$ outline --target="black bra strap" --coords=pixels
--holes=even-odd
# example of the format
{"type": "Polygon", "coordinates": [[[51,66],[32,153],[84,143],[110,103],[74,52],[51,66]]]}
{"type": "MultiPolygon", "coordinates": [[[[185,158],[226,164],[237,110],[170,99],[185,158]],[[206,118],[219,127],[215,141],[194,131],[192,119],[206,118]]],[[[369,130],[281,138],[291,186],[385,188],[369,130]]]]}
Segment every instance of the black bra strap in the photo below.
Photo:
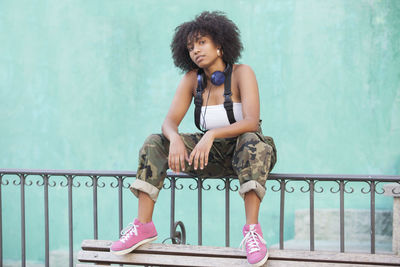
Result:
{"type": "Polygon", "coordinates": [[[202,104],[202,94],[204,89],[202,84],[203,82],[203,77],[202,79],[203,71],[204,70],[200,69],[199,68],[197,78],[198,76],[198,85],[196,90],[196,94],[194,99],[195,109],[194,116],[196,128],[197,127],[200,131],[205,132],[201,129],[200,124],[200,119],[202,104]],[[201,75],[200,79],[199,76],[199,75],[201,75]]]}
{"type": "Polygon", "coordinates": [[[201,129],[200,124],[200,119],[202,103],[202,91],[196,91],[196,95],[194,100],[195,106],[195,111],[194,115],[195,119],[195,124],[196,126],[199,130],[205,132],[201,129]]]}
{"type": "Polygon", "coordinates": [[[231,89],[231,80],[232,68],[229,64],[226,71],[226,77],[224,87],[224,107],[226,111],[230,124],[232,124],[236,122],[233,111],[233,103],[231,98],[232,94],[231,89]]]}

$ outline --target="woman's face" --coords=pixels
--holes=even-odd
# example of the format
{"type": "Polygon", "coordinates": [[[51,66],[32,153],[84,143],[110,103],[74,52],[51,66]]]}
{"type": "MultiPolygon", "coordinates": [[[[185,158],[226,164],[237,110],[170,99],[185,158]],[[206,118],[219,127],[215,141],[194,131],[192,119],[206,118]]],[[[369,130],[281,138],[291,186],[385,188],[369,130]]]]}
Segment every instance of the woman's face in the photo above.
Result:
{"type": "Polygon", "coordinates": [[[207,35],[203,36],[199,34],[197,36],[188,40],[187,48],[189,52],[190,57],[195,64],[200,68],[206,68],[214,63],[219,57],[218,53],[222,53],[217,51],[219,48],[214,42],[211,37],[207,35]]]}

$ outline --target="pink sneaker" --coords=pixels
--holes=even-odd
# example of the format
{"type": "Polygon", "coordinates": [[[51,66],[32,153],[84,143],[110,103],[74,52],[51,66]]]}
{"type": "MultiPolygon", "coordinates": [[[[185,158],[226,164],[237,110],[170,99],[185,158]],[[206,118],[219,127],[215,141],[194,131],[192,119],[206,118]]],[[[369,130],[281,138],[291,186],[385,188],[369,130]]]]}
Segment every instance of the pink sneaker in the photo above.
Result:
{"type": "Polygon", "coordinates": [[[122,230],[121,234],[121,238],[117,241],[113,242],[113,243],[110,249],[111,252],[117,255],[123,255],[128,253],[132,251],[141,245],[155,240],[157,239],[157,232],[153,223],[154,222],[150,222],[143,225],[138,219],[135,219],[134,222],[129,224],[126,228],[122,230]]]}
{"type": "Polygon", "coordinates": [[[244,238],[239,246],[242,247],[245,243],[247,258],[248,262],[253,266],[258,267],[264,265],[268,258],[268,253],[265,240],[263,238],[261,229],[260,224],[246,224],[243,229],[244,238]]]}

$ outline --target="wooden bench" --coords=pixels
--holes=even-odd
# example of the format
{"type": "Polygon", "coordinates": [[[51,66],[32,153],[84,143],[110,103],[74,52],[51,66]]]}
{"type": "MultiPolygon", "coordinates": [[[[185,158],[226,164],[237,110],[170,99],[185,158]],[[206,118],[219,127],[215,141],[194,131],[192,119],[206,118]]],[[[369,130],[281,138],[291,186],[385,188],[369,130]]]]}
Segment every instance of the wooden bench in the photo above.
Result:
{"type": "MultiPolygon", "coordinates": [[[[146,244],[141,246],[133,252],[123,256],[118,256],[113,254],[108,250],[112,242],[101,240],[84,240],[82,244],[82,249],[78,255],[78,259],[81,263],[76,267],[83,267],[116,264],[156,266],[250,266],[247,262],[245,252],[237,248],[184,245],[161,244],[155,243],[146,244]],[[83,263],[92,263],[90,264],[81,264],[83,263]]],[[[400,266],[400,257],[392,254],[368,254],[313,251],[283,250],[269,249],[269,259],[265,267],[307,267],[311,266],[326,267],[348,267],[352,266],[356,267],[367,266],[400,266]]]]}

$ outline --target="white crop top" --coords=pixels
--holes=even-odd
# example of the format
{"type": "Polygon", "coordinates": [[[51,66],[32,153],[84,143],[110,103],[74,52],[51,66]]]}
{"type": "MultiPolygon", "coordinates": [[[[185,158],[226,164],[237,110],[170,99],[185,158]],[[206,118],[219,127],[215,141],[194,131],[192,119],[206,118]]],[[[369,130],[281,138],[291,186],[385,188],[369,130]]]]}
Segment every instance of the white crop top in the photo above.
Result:
{"type": "MultiPolygon", "coordinates": [[[[201,110],[200,119],[200,125],[201,129],[206,130],[222,127],[230,125],[228,117],[225,109],[223,104],[219,104],[221,105],[202,106],[201,110]]],[[[234,116],[236,121],[239,121],[243,119],[242,108],[242,103],[233,103],[233,110],[234,116]]]]}

